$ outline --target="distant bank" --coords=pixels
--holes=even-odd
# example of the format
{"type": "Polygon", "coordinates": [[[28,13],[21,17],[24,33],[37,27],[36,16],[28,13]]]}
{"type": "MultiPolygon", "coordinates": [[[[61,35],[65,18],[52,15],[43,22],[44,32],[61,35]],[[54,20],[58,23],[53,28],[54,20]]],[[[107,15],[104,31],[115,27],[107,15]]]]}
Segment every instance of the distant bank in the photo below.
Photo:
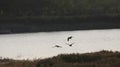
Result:
{"type": "Polygon", "coordinates": [[[80,30],[84,30],[99,29],[119,29],[120,27],[120,16],[27,16],[25,17],[0,17],[0,34],[4,34],[19,33],[37,32],[44,32],[59,31],[65,31],[80,30]]]}
{"type": "Polygon", "coordinates": [[[120,3],[119,5],[120,0],[0,0],[0,34],[9,33],[18,33],[31,32],[52,31],[58,31],[79,30],[98,29],[107,29],[120,28],[120,22],[119,24],[120,18],[120,3]]]}

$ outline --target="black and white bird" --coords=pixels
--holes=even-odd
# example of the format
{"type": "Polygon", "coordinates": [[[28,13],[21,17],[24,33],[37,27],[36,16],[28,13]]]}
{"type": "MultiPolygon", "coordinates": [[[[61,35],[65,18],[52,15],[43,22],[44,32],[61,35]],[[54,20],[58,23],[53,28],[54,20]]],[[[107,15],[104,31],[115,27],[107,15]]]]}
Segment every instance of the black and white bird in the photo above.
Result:
{"type": "Polygon", "coordinates": [[[71,44],[67,43],[65,44],[70,45],[68,46],[72,47],[74,43],[69,43],[71,44]]]}
{"type": "Polygon", "coordinates": [[[52,47],[62,48],[62,46],[56,45],[52,47]]]}
{"type": "Polygon", "coordinates": [[[69,36],[67,39],[67,41],[68,41],[73,38],[73,36],[69,36]]]}

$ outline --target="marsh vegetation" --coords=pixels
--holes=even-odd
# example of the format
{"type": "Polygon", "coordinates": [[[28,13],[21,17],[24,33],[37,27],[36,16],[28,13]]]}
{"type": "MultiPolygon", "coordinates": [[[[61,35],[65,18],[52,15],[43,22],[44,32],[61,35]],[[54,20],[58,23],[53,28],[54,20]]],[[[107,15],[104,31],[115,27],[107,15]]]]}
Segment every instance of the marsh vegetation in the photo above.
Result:
{"type": "Polygon", "coordinates": [[[120,52],[116,51],[115,52],[111,51],[101,50],[103,51],[89,53],[79,54],[80,53],[74,54],[76,53],[72,54],[60,54],[60,55],[49,58],[43,59],[27,60],[16,60],[5,58],[0,59],[0,67],[63,67],[61,66],[66,67],[120,67],[120,52]]]}

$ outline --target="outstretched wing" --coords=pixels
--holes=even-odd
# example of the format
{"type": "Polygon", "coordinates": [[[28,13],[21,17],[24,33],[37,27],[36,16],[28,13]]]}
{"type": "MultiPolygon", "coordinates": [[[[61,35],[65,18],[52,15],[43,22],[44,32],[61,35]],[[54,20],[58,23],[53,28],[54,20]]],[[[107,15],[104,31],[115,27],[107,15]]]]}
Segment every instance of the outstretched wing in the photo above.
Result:
{"type": "Polygon", "coordinates": [[[71,36],[67,38],[67,42],[68,41],[73,38],[72,37],[72,36],[71,36]]]}
{"type": "Polygon", "coordinates": [[[54,46],[52,47],[55,48],[53,47],[62,48],[62,46],[56,45],[54,46]]]}
{"type": "Polygon", "coordinates": [[[71,46],[75,43],[66,43],[67,45],[71,46]]]}

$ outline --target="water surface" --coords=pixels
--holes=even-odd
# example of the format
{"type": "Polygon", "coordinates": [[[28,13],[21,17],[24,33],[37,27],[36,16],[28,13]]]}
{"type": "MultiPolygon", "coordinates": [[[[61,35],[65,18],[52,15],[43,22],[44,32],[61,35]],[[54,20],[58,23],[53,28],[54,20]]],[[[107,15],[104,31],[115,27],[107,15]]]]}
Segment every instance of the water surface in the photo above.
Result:
{"type": "Polygon", "coordinates": [[[76,31],[72,31],[54,32],[46,32],[34,33],[20,34],[16,34],[0,35],[0,56],[5,57],[7,57],[17,59],[30,58],[28,59],[38,58],[42,58],[51,57],[62,53],[78,53],[93,52],[103,50],[103,49],[106,50],[120,51],[120,29],[111,29],[109,30],[94,30],[76,31]],[[67,37],[69,36],[73,36],[73,39],[70,40],[70,43],[76,43],[71,47],[70,47],[65,43],[69,43],[67,41],[67,37]],[[63,47],[61,48],[53,48],[54,45],[59,45],[63,47]]]}

